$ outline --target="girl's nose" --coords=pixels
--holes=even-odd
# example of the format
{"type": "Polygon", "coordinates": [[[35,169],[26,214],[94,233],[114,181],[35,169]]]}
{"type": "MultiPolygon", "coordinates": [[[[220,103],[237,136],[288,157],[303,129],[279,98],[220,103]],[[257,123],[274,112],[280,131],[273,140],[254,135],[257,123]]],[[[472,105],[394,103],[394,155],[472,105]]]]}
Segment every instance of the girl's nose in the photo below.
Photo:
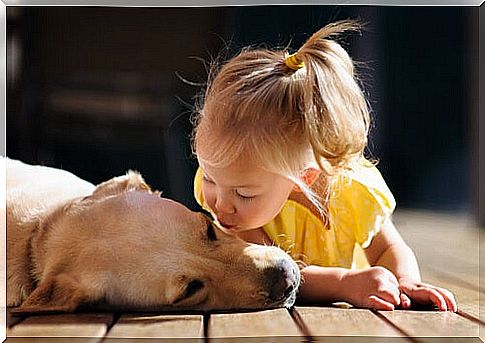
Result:
{"type": "Polygon", "coordinates": [[[221,196],[217,197],[215,204],[216,209],[218,213],[232,214],[236,212],[236,210],[233,204],[229,201],[223,197],[219,197],[221,196]]]}

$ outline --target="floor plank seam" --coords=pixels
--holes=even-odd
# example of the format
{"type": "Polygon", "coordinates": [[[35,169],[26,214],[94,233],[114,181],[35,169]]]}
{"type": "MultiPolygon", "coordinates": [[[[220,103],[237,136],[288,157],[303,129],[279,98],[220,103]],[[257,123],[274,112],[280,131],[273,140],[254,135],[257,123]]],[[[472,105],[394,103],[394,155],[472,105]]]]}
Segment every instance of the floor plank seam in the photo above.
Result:
{"type": "Polygon", "coordinates": [[[399,332],[406,338],[412,342],[417,343],[421,342],[420,341],[413,337],[406,331],[397,325],[393,323],[393,322],[383,315],[378,311],[374,310],[369,310],[379,318],[391,326],[399,332]]]}
{"type": "Polygon", "coordinates": [[[113,327],[114,327],[121,317],[122,314],[117,312],[116,312],[112,314],[112,318],[110,322],[107,324],[107,328],[104,336],[101,342],[106,340],[109,333],[113,327]]]}
{"type": "Polygon", "coordinates": [[[458,309],[456,313],[460,316],[471,321],[480,325],[485,326],[485,322],[474,316],[462,310],[458,309]]]}
{"type": "Polygon", "coordinates": [[[303,337],[302,336],[303,342],[311,343],[309,342],[315,342],[315,340],[300,314],[296,309],[295,307],[292,307],[287,309],[291,317],[298,328],[303,337]]]}
{"type": "Polygon", "coordinates": [[[203,314],[203,341],[204,343],[208,343],[210,342],[209,333],[210,315],[210,314],[211,313],[207,312],[203,314]]]}

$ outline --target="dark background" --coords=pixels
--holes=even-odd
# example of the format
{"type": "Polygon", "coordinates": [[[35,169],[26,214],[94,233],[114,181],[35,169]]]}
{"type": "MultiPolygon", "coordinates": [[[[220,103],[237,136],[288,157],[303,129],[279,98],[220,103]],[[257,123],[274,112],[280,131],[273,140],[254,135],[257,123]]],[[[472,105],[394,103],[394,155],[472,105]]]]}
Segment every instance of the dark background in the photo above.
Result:
{"type": "Polygon", "coordinates": [[[470,7],[290,6],[258,6],[254,7],[182,8],[23,7],[7,7],[7,156],[25,161],[66,169],[95,184],[121,174],[130,168],[140,171],[150,185],[193,209],[197,207],[192,195],[192,181],[197,165],[190,152],[191,114],[195,96],[202,88],[182,80],[203,84],[207,75],[205,65],[218,56],[230,57],[247,45],[282,47],[288,44],[295,50],[314,32],[329,22],[341,19],[359,19],[367,23],[367,29],[360,35],[351,35],[342,43],[354,59],[365,63],[360,66],[361,76],[373,110],[374,124],[368,153],[380,161],[379,166],[400,207],[466,212],[477,208],[476,194],[478,171],[475,161],[478,149],[473,134],[478,114],[475,104],[478,98],[478,8],[470,7]]]}

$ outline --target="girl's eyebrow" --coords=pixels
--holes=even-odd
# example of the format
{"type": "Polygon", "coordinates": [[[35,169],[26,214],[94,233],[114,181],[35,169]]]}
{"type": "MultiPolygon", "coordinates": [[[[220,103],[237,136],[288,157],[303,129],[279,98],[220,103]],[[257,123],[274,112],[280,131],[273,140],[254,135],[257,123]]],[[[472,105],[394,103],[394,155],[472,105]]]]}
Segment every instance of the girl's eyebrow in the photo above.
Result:
{"type": "Polygon", "coordinates": [[[211,179],[204,170],[202,173],[202,175],[203,177],[209,179],[211,179]]]}
{"type": "Polygon", "coordinates": [[[257,189],[261,188],[261,185],[256,185],[248,184],[246,185],[236,185],[232,187],[235,188],[244,188],[257,189]]]}

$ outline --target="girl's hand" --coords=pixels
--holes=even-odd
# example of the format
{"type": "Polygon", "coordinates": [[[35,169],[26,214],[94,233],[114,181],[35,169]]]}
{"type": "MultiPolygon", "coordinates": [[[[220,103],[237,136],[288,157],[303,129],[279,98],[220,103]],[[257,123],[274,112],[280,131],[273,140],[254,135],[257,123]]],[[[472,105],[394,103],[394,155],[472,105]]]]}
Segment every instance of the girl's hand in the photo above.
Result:
{"type": "Polygon", "coordinates": [[[445,311],[447,310],[455,312],[457,311],[457,303],[452,293],[445,289],[428,284],[415,281],[411,279],[401,278],[399,281],[399,287],[401,291],[402,305],[403,308],[409,308],[412,303],[423,305],[436,305],[440,311],[445,311]]]}
{"type": "Polygon", "coordinates": [[[359,270],[349,270],[343,275],[342,280],[343,298],[354,306],[374,309],[377,310],[392,310],[401,304],[401,298],[399,284],[394,274],[384,267],[377,266],[359,270]]]}

